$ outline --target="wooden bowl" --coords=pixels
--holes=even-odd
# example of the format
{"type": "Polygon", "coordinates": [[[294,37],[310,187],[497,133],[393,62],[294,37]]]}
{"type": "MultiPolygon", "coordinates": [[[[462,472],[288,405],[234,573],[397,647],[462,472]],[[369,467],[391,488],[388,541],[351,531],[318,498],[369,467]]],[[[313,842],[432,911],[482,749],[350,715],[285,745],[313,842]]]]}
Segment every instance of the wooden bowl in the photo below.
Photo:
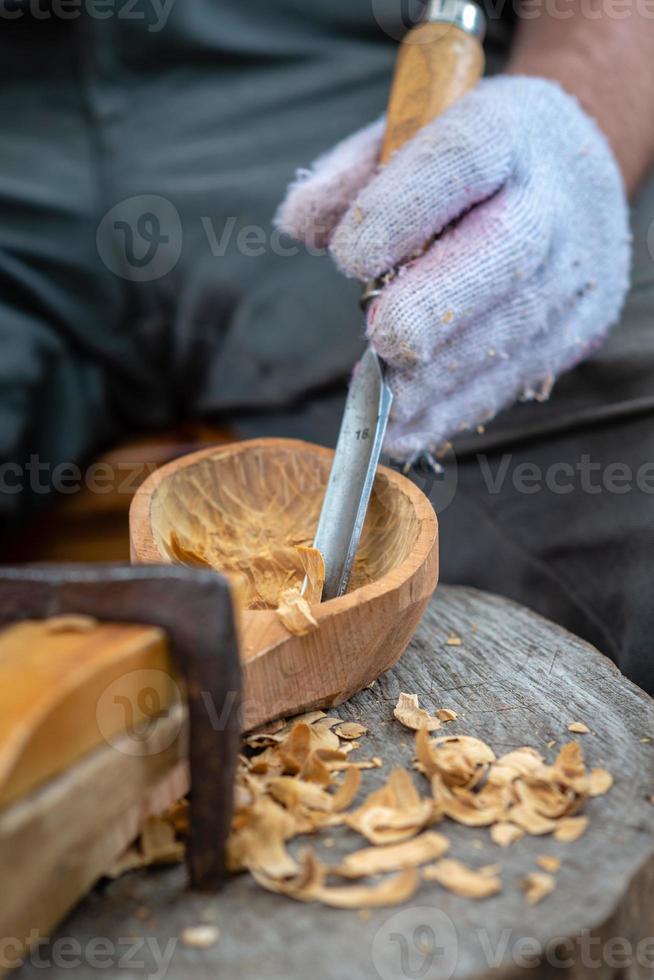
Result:
{"type": "MultiPolygon", "coordinates": [[[[243,609],[240,614],[241,652],[245,678],[244,729],[250,729],[274,718],[342,702],[370,683],[396,662],[408,645],[438,580],[438,533],[436,516],[428,499],[412,482],[390,469],[379,467],[348,594],[310,607],[320,627],[302,636],[290,635],[273,608],[243,609]]],[[[174,554],[196,552],[211,556],[211,565],[223,571],[233,558],[236,538],[240,555],[282,545],[312,542],[333,455],[329,449],[291,439],[258,439],[197,452],[167,464],[153,473],[136,492],[130,511],[131,556],[134,563],[174,562],[174,554]]]]}

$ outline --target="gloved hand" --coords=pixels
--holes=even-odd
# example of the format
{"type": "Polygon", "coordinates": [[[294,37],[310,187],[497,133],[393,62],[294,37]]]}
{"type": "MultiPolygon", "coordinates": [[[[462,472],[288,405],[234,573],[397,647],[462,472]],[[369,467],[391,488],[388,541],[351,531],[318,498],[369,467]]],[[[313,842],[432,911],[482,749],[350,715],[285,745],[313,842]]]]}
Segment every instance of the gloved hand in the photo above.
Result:
{"type": "Polygon", "coordinates": [[[345,140],[299,175],[278,211],[277,224],[295,237],[317,246],[327,245],[342,272],[363,281],[400,268],[368,310],[367,332],[372,345],[387,363],[395,400],[385,448],[403,458],[425,448],[436,448],[460,431],[480,425],[517,399],[546,399],[556,377],[593,352],[620,314],[628,285],[630,254],[628,208],[621,175],[605,136],[574,99],[550,80],[500,75],[487,80],[417,134],[380,171],[376,166],[384,127],[383,119],[345,140]]]}

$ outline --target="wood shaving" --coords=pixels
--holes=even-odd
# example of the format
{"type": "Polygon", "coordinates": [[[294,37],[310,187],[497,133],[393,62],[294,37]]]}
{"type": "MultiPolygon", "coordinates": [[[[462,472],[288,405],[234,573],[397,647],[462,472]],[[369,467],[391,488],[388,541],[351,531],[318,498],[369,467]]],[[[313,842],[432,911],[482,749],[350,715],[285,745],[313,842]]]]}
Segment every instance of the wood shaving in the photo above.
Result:
{"type": "Polygon", "coordinates": [[[561,864],[561,859],[557,857],[549,855],[541,855],[536,858],[536,862],[540,868],[551,874],[555,874],[560,870],[561,864]]]}
{"type": "Polygon", "coordinates": [[[175,831],[170,822],[159,817],[152,816],[147,819],[141,834],[141,848],[146,866],[161,864],[174,864],[182,859],[185,847],[175,838],[175,831]]]}
{"type": "Polygon", "coordinates": [[[589,819],[585,816],[578,816],[563,819],[559,821],[554,832],[555,839],[562,842],[573,842],[579,839],[585,832],[589,825],[589,819]]]}
{"type": "Polygon", "coordinates": [[[432,800],[420,798],[408,772],[396,768],[383,787],[370,794],[359,808],[346,816],[346,823],[372,843],[376,845],[396,843],[414,836],[436,818],[432,800]]]}
{"type": "Polygon", "coordinates": [[[420,884],[420,879],[416,869],[409,868],[375,885],[367,886],[363,885],[334,887],[322,887],[316,890],[315,900],[332,907],[346,909],[375,908],[393,906],[404,903],[413,897],[420,884]]]}
{"type": "Polygon", "coordinates": [[[575,816],[590,796],[602,795],[610,790],[613,780],[607,770],[597,769],[587,772],[581,747],[577,742],[569,742],[561,748],[554,762],[550,766],[534,748],[524,747],[496,758],[485,742],[466,736],[430,738],[426,730],[419,730],[416,737],[416,767],[430,780],[437,813],[468,826],[490,826],[492,839],[501,846],[508,846],[526,833],[537,836],[553,834],[560,840],[573,840],[585,830],[588,820],[575,816]]]}
{"type": "Polygon", "coordinates": [[[436,881],[448,890],[462,897],[476,899],[485,899],[503,890],[501,880],[497,875],[495,866],[475,871],[456,859],[443,859],[423,869],[422,876],[425,881],[436,881]]]}
{"type": "Polygon", "coordinates": [[[525,747],[506,754],[502,756],[494,762],[488,776],[489,782],[499,785],[506,785],[518,778],[532,774],[542,766],[543,761],[541,755],[534,748],[525,747]]]}
{"type": "Polygon", "coordinates": [[[338,725],[335,730],[339,737],[348,740],[354,740],[360,738],[365,735],[368,731],[366,727],[357,723],[350,722],[338,725]]]}
{"type": "Polygon", "coordinates": [[[129,871],[164,865],[175,864],[183,860],[185,849],[184,843],[176,839],[176,831],[172,822],[161,817],[151,816],[146,821],[142,829],[138,846],[129,848],[125,853],[119,856],[105,872],[108,877],[117,878],[129,871]]]}
{"type": "Polygon", "coordinates": [[[220,935],[220,931],[216,926],[208,925],[198,925],[184,928],[179,936],[180,942],[185,946],[190,948],[207,949],[215,945],[219,939],[220,935]]]}
{"type": "Polygon", "coordinates": [[[524,836],[524,830],[515,824],[500,822],[495,824],[491,828],[490,833],[492,841],[499,846],[504,848],[509,846],[519,840],[524,836]]]}
{"type": "Polygon", "coordinates": [[[470,788],[477,784],[484,776],[490,763],[496,758],[490,747],[480,740],[469,736],[443,736],[430,741],[427,735],[425,728],[418,733],[416,744],[417,757],[429,779],[438,773],[446,784],[470,788]]]}
{"type": "Polygon", "coordinates": [[[451,646],[457,646],[457,647],[462,645],[462,638],[455,634],[450,634],[446,641],[446,645],[451,646]]]}
{"type": "Polygon", "coordinates": [[[573,722],[568,725],[568,729],[571,733],[582,734],[589,734],[590,730],[584,723],[580,722],[573,722]]]}
{"type": "Polygon", "coordinates": [[[346,810],[353,802],[360,788],[361,782],[361,772],[358,768],[351,767],[346,771],[346,775],[344,781],[337,789],[332,799],[332,810],[338,812],[346,810]]]}
{"type": "Polygon", "coordinates": [[[297,636],[303,636],[318,627],[318,622],[313,615],[308,600],[302,596],[299,588],[291,588],[282,592],[279,599],[279,604],[276,610],[277,615],[288,632],[297,636]]]}
{"type": "Polygon", "coordinates": [[[441,721],[436,717],[431,715],[424,709],[420,708],[418,698],[416,695],[400,693],[398,700],[393,712],[394,718],[407,728],[416,731],[423,729],[427,731],[433,731],[441,728],[441,721]]]}
{"type": "Polygon", "coordinates": [[[519,804],[514,806],[508,811],[507,818],[528,834],[535,836],[546,835],[551,833],[557,829],[557,821],[543,816],[526,804],[519,804]]]}
{"type": "MultiPolygon", "coordinates": [[[[518,747],[498,758],[488,744],[472,736],[432,736],[424,724],[415,731],[416,766],[432,791],[425,796],[425,782],[418,789],[409,771],[399,768],[355,805],[361,789],[362,771],[382,766],[381,758],[351,759],[367,728],[314,710],[292,719],[273,723],[245,736],[236,774],[233,821],[227,851],[229,869],[249,872],[262,887],[301,902],[316,902],[342,909],[364,909],[395,905],[410,899],[422,880],[436,882],[461,897],[480,899],[497,893],[502,887],[497,864],[476,869],[444,855],[450,847],[446,835],[428,829],[447,818],[468,827],[489,827],[492,842],[507,848],[525,835],[552,835],[559,842],[575,842],[589,826],[589,818],[580,812],[588,799],[610,791],[614,778],[603,768],[587,770],[581,746],[575,740],[563,745],[550,765],[534,747],[518,747]],[[327,866],[306,847],[296,856],[288,844],[302,834],[325,834],[340,825],[357,831],[369,844],[327,866]],[[351,882],[382,874],[383,880],[351,882]],[[334,884],[328,879],[343,878],[348,884],[334,884]]],[[[145,825],[138,846],[130,848],[109,872],[116,875],[130,869],[181,860],[185,846],[179,837],[188,833],[188,804],[182,800],[161,819],[152,817],[145,825]]],[[[560,868],[560,858],[541,854],[536,860],[540,870],[529,873],[522,883],[528,903],[540,902],[554,887],[552,875],[560,868]]],[[[402,694],[397,707],[428,716],[414,695],[402,694]]],[[[325,849],[335,845],[333,836],[320,837],[325,849]]],[[[484,844],[475,836],[469,846],[480,849],[484,844]]]]}
{"type": "Polygon", "coordinates": [[[332,907],[346,909],[356,909],[392,906],[405,902],[415,894],[420,882],[417,872],[412,868],[407,869],[374,885],[329,886],[324,883],[328,869],[318,861],[313,853],[307,849],[301,853],[299,872],[291,878],[282,879],[255,872],[254,876],[260,885],[268,890],[282,894],[299,901],[310,902],[317,901],[332,907]]]}
{"type": "Polygon", "coordinates": [[[528,904],[532,905],[538,903],[554,890],[556,886],[556,881],[554,877],[546,872],[535,871],[529,873],[521,880],[520,885],[525,894],[525,898],[528,904]]]}
{"type": "Polygon", "coordinates": [[[613,777],[609,772],[601,768],[594,768],[591,772],[588,778],[588,796],[593,797],[603,795],[609,791],[612,787],[614,782],[613,777]]]}
{"type": "Polygon", "coordinates": [[[274,799],[283,804],[287,809],[292,810],[302,806],[326,812],[332,811],[333,799],[324,789],[314,783],[306,782],[298,777],[282,776],[269,780],[267,787],[268,791],[274,799]]]}
{"type": "Polygon", "coordinates": [[[174,562],[199,567],[216,568],[230,579],[243,606],[248,609],[277,609],[282,595],[288,590],[301,590],[306,579],[304,598],[311,605],[320,601],[324,579],[324,561],[321,553],[304,542],[270,547],[257,531],[252,542],[241,541],[234,526],[235,520],[233,514],[231,524],[221,536],[217,530],[211,543],[204,547],[186,544],[176,531],[172,531],[167,546],[169,556],[174,562]],[[222,550],[221,555],[214,555],[210,549],[220,543],[222,550]]]}
{"type": "Polygon", "coordinates": [[[89,632],[96,628],[99,624],[97,619],[89,616],[78,614],[64,614],[66,615],[53,616],[43,621],[43,628],[47,634],[56,635],[66,633],[84,633],[89,632]]]}
{"type": "Polygon", "coordinates": [[[427,832],[411,840],[398,844],[376,847],[364,848],[349,855],[334,869],[334,873],[347,878],[357,878],[416,867],[438,858],[448,850],[450,845],[448,839],[440,833],[427,832]]]}
{"type": "Polygon", "coordinates": [[[227,861],[229,869],[233,871],[248,869],[252,871],[257,870],[273,877],[285,877],[297,873],[297,864],[285,848],[285,842],[296,833],[296,822],[294,816],[268,796],[262,795],[255,800],[254,805],[235,814],[235,819],[227,850],[227,861]]]}
{"type": "Polygon", "coordinates": [[[436,711],[436,716],[440,721],[445,723],[457,720],[458,716],[457,712],[451,709],[441,708],[436,711]]]}
{"type": "Polygon", "coordinates": [[[314,548],[298,546],[295,550],[301,566],[300,581],[287,588],[280,589],[277,601],[276,613],[287,630],[294,635],[303,636],[319,626],[311,611],[311,604],[319,603],[321,599],[325,574],[325,566],[323,557],[320,551],[314,548]]]}

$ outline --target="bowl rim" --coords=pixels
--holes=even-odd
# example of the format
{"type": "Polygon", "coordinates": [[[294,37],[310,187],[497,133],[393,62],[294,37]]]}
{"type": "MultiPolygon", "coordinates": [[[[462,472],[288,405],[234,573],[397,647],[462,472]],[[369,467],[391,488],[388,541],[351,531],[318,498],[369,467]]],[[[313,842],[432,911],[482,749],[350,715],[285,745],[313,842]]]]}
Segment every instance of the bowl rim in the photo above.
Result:
{"type": "MultiPolygon", "coordinates": [[[[257,448],[298,449],[333,459],[334,450],[320,445],[293,438],[261,437],[212,446],[181,456],[156,469],[138,488],[130,504],[129,521],[131,560],[134,564],[152,563],[175,564],[159,552],[151,525],[151,507],[160,485],[180,471],[212,457],[240,454],[257,448]],[[137,555],[134,532],[138,526],[140,541],[137,555]]],[[[374,581],[342,596],[313,605],[323,611],[342,612],[392,591],[407,583],[423,566],[438,543],[438,520],[435,510],[426,495],[405,476],[380,464],[377,469],[394,485],[409,498],[418,521],[418,532],[411,550],[404,560],[374,581]]],[[[245,615],[269,615],[271,610],[244,610],[245,615]]]]}

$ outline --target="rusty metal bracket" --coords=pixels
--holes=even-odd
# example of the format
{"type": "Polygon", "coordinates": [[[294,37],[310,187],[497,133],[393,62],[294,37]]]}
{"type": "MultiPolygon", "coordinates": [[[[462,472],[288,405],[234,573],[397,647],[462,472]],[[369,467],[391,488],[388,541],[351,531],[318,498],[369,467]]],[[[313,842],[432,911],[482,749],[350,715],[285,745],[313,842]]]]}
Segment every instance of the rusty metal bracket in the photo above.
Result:
{"type": "Polygon", "coordinates": [[[190,735],[191,823],[187,860],[191,886],[202,890],[217,890],[226,877],[225,847],[231,824],[234,775],[240,744],[240,721],[241,673],[237,639],[229,588],[224,578],[211,571],[167,565],[134,566],[110,564],[90,565],[63,564],[0,568],[0,627],[23,619],[37,619],[72,613],[84,614],[106,621],[157,625],[167,632],[175,665],[187,687],[190,735]],[[220,717],[219,727],[211,720],[220,717]]]}

